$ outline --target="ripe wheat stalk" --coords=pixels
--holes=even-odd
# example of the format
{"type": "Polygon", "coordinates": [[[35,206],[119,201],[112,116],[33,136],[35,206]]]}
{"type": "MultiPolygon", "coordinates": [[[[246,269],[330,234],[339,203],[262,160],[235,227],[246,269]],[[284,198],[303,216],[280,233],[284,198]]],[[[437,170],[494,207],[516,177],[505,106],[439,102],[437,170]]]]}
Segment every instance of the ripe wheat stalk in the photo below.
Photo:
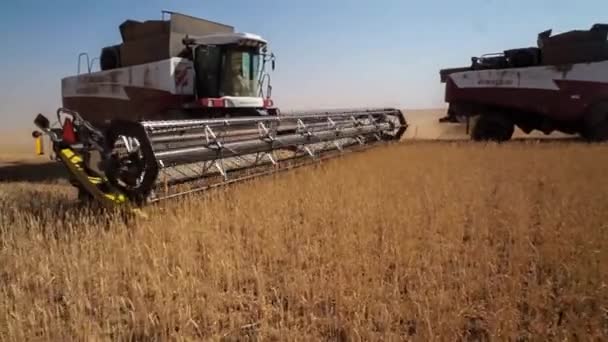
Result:
{"type": "Polygon", "coordinates": [[[73,191],[65,184],[0,183],[0,340],[13,341],[44,339],[59,340],[174,339],[197,340],[464,340],[530,340],[596,339],[608,338],[608,178],[604,175],[608,161],[608,147],[562,143],[485,145],[468,143],[412,143],[378,149],[290,172],[148,208],[149,219],[126,219],[114,213],[98,215],[73,206],[73,191]]]}

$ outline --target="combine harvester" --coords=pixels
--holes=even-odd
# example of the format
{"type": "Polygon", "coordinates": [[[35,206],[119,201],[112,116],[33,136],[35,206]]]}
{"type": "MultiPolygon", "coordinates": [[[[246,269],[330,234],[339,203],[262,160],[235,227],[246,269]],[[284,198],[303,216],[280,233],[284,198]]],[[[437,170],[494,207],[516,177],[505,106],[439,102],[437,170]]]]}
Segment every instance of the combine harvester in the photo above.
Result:
{"type": "Polygon", "coordinates": [[[440,70],[441,81],[446,84],[445,99],[449,104],[447,116],[439,120],[443,123],[466,122],[468,131],[470,117],[476,117],[471,133],[472,139],[505,141],[511,139],[515,125],[526,133],[538,130],[548,134],[556,130],[570,134],[578,134],[591,141],[608,141],[608,24],[596,24],[589,30],[576,30],[552,36],[551,29],[538,35],[538,47],[533,47],[507,50],[502,53],[473,57],[471,67],[440,70]]]}
{"type": "Polygon", "coordinates": [[[288,113],[280,113],[271,100],[270,76],[266,69],[275,67],[275,56],[268,51],[267,42],[258,35],[235,32],[233,27],[172,12],[163,12],[170,17],[165,20],[140,22],[129,20],[120,25],[123,44],[103,48],[99,61],[101,71],[92,73],[91,63],[85,54],[88,72],[62,80],[63,107],[57,111],[58,124],[54,125],[41,114],[34,121],[42,132],[35,131],[33,136],[40,140],[43,133],[49,136],[57,159],[67,166],[73,185],[78,187],[80,199],[95,199],[109,206],[126,203],[141,205],[307,164],[351,151],[398,140],[408,127],[401,110],[389,108],[288,113]]]}

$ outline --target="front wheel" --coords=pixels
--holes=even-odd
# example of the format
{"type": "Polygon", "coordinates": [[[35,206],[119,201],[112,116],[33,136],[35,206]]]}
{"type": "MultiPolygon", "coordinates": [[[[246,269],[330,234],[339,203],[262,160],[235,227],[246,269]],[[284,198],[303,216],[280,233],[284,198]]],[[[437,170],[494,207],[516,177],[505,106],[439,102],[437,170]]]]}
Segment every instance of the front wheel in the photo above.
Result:
{"type": "Polygon", "coordinates": [[[589,111],[584,118],[583,126],[583,130],[581,134],[586,140],[593,141],[604,141],[608,140],[608,102],[603,102],[593,106],[589,111]]]}
{"type": "Polygon", "coordinates": [[[482,114],[475,124],[471,133],[471,138],[476,141],[494,141],[501,142],[510,140],[514,132],[514,123],[502,114],[482,114]]]}

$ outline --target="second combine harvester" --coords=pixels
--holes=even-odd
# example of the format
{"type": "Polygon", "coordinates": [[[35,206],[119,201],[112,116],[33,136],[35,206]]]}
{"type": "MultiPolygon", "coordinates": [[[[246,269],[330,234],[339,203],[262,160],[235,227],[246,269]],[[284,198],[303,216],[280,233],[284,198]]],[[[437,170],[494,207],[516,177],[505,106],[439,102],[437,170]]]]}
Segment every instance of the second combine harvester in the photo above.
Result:
{"type": "Polygon", "coordinates": [[[548,134],[554,131],[577,134],[591,141],[608,140],[608,24],[595,24],[588,30],[576,30],[554,35],[550,29],[538,35],[537,47],[519,48],[472,58],[472,63],[469,67],[440,70],[441,81],[445,83],[445,99],[449,104],[448,115],[439,121],[443,122],[468,122],[471,117],[476,118],[470,136],[475,140],[508,140],[513,136],[515,125],[527,134],[536,129],[548,134]]]}
{"type": "Polygon", "coordinates": [[[266,41],[258,35],[235,32],[233,27],[176,13],[166,12],[167,20],[139,22],[128,20],[120,26],[123,44],[104,48],[99,59],[101,71],[91,73],[91,65],[87,62],[88,72],[61,80],[63,107],[57,111],[58,126],[53,126],[45,116],[39,115],[34,121],[44,134],[50,136],[57,159],[66,165],[81,198],[94,198],[108,205],[127,203],[144,204],[292,167],[387,141],[398,140],[406,130],[407,125],[401,110],[389,108],[288,113],[280,113],[271,100],[270,77],[266,69],[275,67],[274,55],[269,52],[266,41]]]}

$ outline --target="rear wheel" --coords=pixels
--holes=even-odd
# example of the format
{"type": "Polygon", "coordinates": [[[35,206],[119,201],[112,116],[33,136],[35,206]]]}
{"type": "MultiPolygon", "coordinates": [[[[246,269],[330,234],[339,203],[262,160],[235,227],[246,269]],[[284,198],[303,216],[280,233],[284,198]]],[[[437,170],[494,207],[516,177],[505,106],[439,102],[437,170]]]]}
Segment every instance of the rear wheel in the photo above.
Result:
{"type": "Polygon", "coordinates": [[[608,102],[604,102],[593,106],[584,118],[582,136],[586,139],[590,141],[604,141],[608,140],[608,102]]]}
{"type": "Polygon", "coordinates": [[[476,122],[471,133],[471,138],[476,141],[499,141],[497,142],[507,141],[511,139],[514,132],[514,123],[502,114],[482,114],[476,122]]]}

